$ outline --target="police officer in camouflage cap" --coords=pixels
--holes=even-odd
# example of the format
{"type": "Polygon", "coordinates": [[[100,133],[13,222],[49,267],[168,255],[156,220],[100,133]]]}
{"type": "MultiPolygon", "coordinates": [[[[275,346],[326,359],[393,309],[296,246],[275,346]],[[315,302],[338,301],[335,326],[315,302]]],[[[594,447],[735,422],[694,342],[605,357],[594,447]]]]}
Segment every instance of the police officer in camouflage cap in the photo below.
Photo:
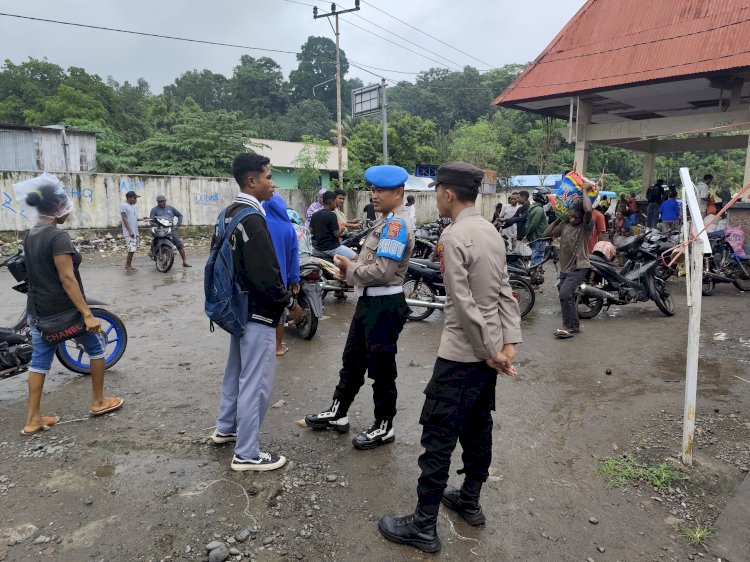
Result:
{"type": "Polygon", "coordinates": [[[414,243],[414,225],[404,204],[404,186],[408,176],[406,170],[397,166],[384,165],[367,168],[365,178],[372,187],[372,201],[381,218],[375,221],[355,261],[338,255],[333,258],[340,271],[340,280],[354,286],[358,299],[343,353],[341,370],[330,408],[318,414],[305,416],[306,425],[314,429],[334,429],[340,433],[348,432],[350,426],[347,414],[350,406],[365,381],[365,372],[373,380],[374,422],[370,428],[358,434],[352,441],[356,449],[372,449],[384,444],[393,442],[395,438],[393,419],[396,413],[397,388],[395,380],[397,375],[396,357],[398,337],[403,328],[409,309],[405,301],[403,285],[414,243]]]}
{"type": "Polygon", "coordinates": [[[420,475],[417,488],[418,503],[414,513],[400,518],[385,516],[379,521],[379,530],[384,537],[394,542],[413,546],[426,552],[438,552],[441,547],[436,525],[440,503],[455,511],[470,525],[481,525],[486,521],[478,500],[482,485],[486,481],[492,457],[492,411],[495,407],[495,386],[498,373],[515,376],[513,362],[516,344],[521,342],[519,307],[510,287],[503,240],[493,225],[481,216],[474,205],[484,176],[481,169],[463,162],[453,162],[440,167],[435,181],[437,206],[440,216],[452,219],[452,223],[442,233],[437,247],[446,293],[443,330],[432,377],[425,390],[426,397],[419,422],[423,425],[421,443],[425,451],[419,458],[420,475]],[[461,443],[464,480],[461,490],[447,486],[451,457],[457,442],[461,443]]]}

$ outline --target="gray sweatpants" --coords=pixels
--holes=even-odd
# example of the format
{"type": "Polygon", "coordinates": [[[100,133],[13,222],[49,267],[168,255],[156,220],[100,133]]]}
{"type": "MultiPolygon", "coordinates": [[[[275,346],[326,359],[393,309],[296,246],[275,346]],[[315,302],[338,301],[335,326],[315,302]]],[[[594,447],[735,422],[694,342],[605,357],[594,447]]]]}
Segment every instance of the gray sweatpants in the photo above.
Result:
{"type": "Polygon", "coordinates": [[[242,338],[231,336],[229,353],[222,384],[219,414],[216,427],[220,433],[237,433],[235,454],[244,459],[258,458],[260,451],[259,444],[260,428],[269,406],[275,377],[276,357],[275,329],[255,322],[247,322],[242,338]]]}

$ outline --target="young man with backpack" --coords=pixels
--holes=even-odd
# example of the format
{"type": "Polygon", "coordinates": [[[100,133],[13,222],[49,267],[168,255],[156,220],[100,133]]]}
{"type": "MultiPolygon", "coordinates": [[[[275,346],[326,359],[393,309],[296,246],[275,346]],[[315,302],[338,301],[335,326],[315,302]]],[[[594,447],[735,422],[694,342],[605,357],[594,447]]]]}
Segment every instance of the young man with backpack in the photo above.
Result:
{"type": "Polygon", "coordinates": [[[264,471],[278,469],[286,463],[286,457],[259,450],[260,427],[269,406],[274,381],[276,361],[275,329],[286,308],[296,324],[301,319],[302,311],[283,281],[274,247],[266,225],[265,212],[261,204],[272,197],[274,189],[268,158],[254,152],[239,154],[232,163],[232,171],[241,191],[219,217],[206,270],[206,311],[212,321],[231,333],[230,349],[221,389],[220,408],[216,429],[210,439],[217,444],[236,442],[231,468],[236,471],[264,471]],[[216,294],[226,294],[228,286],[232,297],[224,301],[223,313],[217,313],[216,294]],[[231,220],[241,212],[244,216],[238,221],[231,220]],[[227,260],[231,251],[231,264],[227,260]]]}

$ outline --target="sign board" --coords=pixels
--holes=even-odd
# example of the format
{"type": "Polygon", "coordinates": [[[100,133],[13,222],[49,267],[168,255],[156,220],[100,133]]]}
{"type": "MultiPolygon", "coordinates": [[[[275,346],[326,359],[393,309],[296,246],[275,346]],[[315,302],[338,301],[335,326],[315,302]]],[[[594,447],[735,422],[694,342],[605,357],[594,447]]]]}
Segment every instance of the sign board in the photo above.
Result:
{"type": "Polygon", "coordinates": [[[685,187],[685,195],[687,207],[690,215],[692,235],[702,231],[700,238],[703,243],[703,254],[711,254],[711,246],[706,231],[705,233],[703,218],[700,211],[697,194],[697,190],[690,176],[689,169],[684,167],[679,171],[683,186],[685,187]]]}
{"type": "Polygon", "coordinates": [[[377,84],[352,90],[352,117],[360,117],[380,113],[382,110],[382,103],[381,86],[377,84]]]}

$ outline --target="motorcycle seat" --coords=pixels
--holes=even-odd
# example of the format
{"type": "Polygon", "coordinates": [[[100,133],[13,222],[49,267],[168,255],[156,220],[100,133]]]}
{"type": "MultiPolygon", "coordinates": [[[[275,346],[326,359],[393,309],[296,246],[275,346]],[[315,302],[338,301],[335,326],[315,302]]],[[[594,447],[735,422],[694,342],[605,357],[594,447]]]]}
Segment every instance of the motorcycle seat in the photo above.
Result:
{"type": "Polygon", "coordinates": [[[327,260],[328,261],[332,261],[332,258],[326,254],[318,250],[313,248],[312,252],[312,256],[315,257],[327,260]]]}
{"type": "Polygon", "coordinates": [[[709,238],[718,239],[722,238],[726,235],[725,234],[723,230],[718,230],[716,231],[707,233],[708,237],[709,238]]]}
{"type": "Polygon", "coordinates": [[[22,344],[27,342],[27,338],[20,334],[11,330],[4,328],[0,328],[0,343],[6,343],[9,345],[17,345],[22,344]]]}
{"type": "Polygon", "coordinates": [[[432,269],[436,270],[440,270],[440,262],[434,262],[428,259],[419,259],[415,258],[409,260],[410,262],[432,269]]]}

